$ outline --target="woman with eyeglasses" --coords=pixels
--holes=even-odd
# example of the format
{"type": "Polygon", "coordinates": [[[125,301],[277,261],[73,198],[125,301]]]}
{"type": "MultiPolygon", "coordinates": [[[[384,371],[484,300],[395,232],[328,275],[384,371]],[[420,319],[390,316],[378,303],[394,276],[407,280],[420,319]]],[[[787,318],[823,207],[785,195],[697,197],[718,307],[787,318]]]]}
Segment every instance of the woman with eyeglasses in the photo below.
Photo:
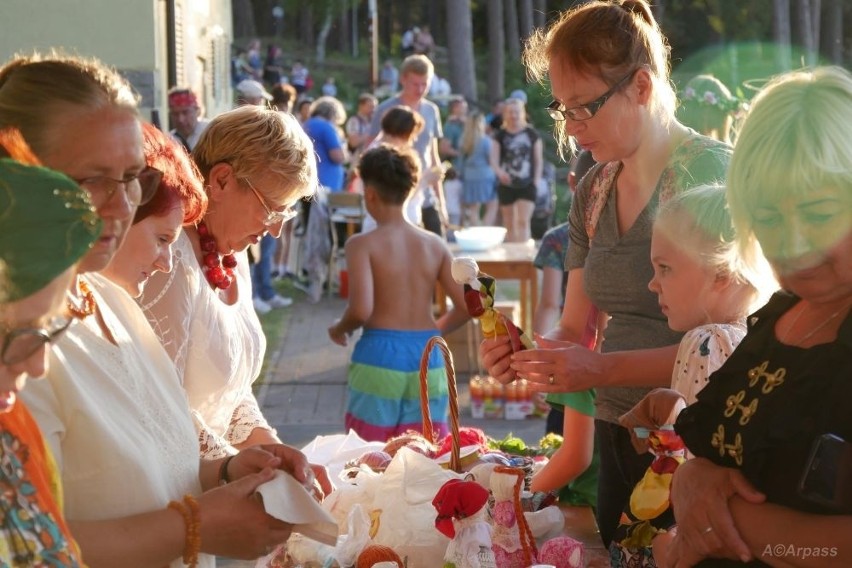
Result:
{"type": "MultiPolygon", "coordinates": [[[[123,242],[138,206],[147,202],[156,191],[158,178],[146,165],[142,133],[134,96],[126,81],[98,61],[60,55],[17,57],[0,69],[0,126],[16,126],[43,164],[63,172],[86,188],[104,229],[80,262],[66,299],[66,308],[80,320],[55,341],[46,378],[31,384],[22,395],[52,451],[62,477],[65,517],[88,566],[214,566],[216,554],[241,558],[258,558],[288,538],[291,526],[267,515],[254,495],[257,486],[273,477],[272,467],[286,471],[305,484],[312,477],[305,459],[298,451],[279,444],[250,449],[227,460],[199,460],[197,431],[175,368],[137,304],[121,288],[97,273],[107,266],[123,242]]],[[[44,246],[63,247],[61,240],[44,246]]]]}
{"type": "Polygon", "coordinates": [[[139,302],[176,366],[191,407],[206,425],[200,439],[202,456],[216,458],[232,455],[239,449],[281,441],[262,413],[250,386],[260,374],[267,342],[254,309],[246,249],[267,234],[278,237],[285,222],[295,215],[295,204],[312,193],[316,186],[316,165],[311,142],[293,116],[249,105],[214,117],[192,154],[202,176],[208,199],[208,210],[198,222],[185,226],[174,246],[174,268],[171,272],[152,275],[139,302]]]}
{"type": "MultiPolygon", "coordinates": [[[[75,265],[89,250],[98,237],[102,226],[85,192],[67,176],[31,163],[19,162],[10,156],[0,160],[0,440],[0,485],[4,488],[0,500],[0,564],[7,566],[83,566],[79,549],[62,515],[61,483],[57,469],[39,429],[24,403],[15,399],[29,378],[40,378],[47,370],[47,351],[51,343],[60,337],[73,321],[64,309],[65,293],[73,278],[75,265]]],[[[28,150],[18,135],[8,129],[0,132],[0,157],[9,155],[26,162],[28,150]]]]}
{"type": "Polygon", "coordinates": [[[565,267],[569,274],[562,316],[556,328],[538,341],[538,348],[512,354],[508,341],[500,339],[483,342],[480,352],[491,374],[506,383],[520,375],[538,384],[545,392],[573,392],[596,387],[595,432],[600,455],[597,519],[603,541],[608,546],[631,491],[650,463],[650,454],[637,455],[630,442],[630,433],[616,421],[654,386],[669,386],[680,334],[670,331],[656,296],[647,287],[653,275],[650,253],[651,228],[657,204],[676,193],[724,178],[731,151],[729,147],[685,127],[675,120],[675,96],[669,77],[669,49],[647,2],[643,0],[590,1],[563,13],[549,28],[537,31],[525,47],[525,62],[529,73],[540,80],[548,76],[555,101],[548,108],[555,121],[555,135],[562,151],[577,144],[590,151],[598,163],[578,185],[570,214],[570,238],[565,267]],[[604,343],[598,341],[607,315],[604,343]],[[582,346],[596,343],[599,351],[582,346]]]}
{"type": "MultiPolygon", "coordinates": [[[[143,127],[145,155],[148,166],[162,172],[162,179],[153,197],[137,209],[133,223],[120,249],[103,273],[108,278],[123,288],[131,297],[140,298],[149,280],[158,273],[167,274],[172,271],[173,261],[172,247],[183,233],[183,226],[194,226],[200,224],[207,211],[208,197],[203,188],[203,182],[197,168],[191,158],[174,142],[152,125],[145,123],[143,127]]],[[[202,453],[213,459],[225,455],[215,452],[208,454],[213,447],[222,449],[221,437],[209,429],[201,417],[198,424],[202,453]],[[210,444],[214,440],[221,442],[210,444]]],[[[255,196],[265,212],[264,222],[274,219],[286,218],[287,214],[275,212],[266,208],[266,200],[246,179],[249,190],[255,196]]],[[[181,256],[180,264],[187,259],[181,256]]],[[[230,277],[238,278],[232,271],[230,277]]],[[[204,299],[204,294],[200,292],[199,297],[204,299]]],[[[205,284],[210,284],[210,280],[205,279],[205,284]]]]}

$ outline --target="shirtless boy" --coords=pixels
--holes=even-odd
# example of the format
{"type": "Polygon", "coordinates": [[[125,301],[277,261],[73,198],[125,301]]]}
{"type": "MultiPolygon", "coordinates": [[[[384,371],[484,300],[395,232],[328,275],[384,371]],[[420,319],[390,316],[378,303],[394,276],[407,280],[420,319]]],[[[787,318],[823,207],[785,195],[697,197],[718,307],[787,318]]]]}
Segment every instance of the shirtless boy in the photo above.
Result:
{"type": "MultiPolygon", "coordinates": [[[[382,441],[412,428],[419,429],[422,420],[419,399],[419,362],[426,343],[432,336],[449,332],[463,324],[469,317],[465,307],[462,287],[453,281],[451,270],[452,255],[443,239],[408,222],[403,215],[404,206],[420,175],[419,158],[409,150],[382,145],[363,153],[359,166],[359,174],[363,182],[366,209],[377,222],[377,228],[371,232],[350,237],[345,246],[349,285],[349,302],[343,316],[328,329],[331,340],[345,347],[349,335],[362,326],[364,330],[353,351],[348,380],[349,397],[345,420],[346,429],[353,429],[365,440],[382,441]],[[432,299],[438,281],[453,301],[454,307],[435,322],[432,299]]],[[[442,435],[447,433],[448,392],[444,364],[436,351],[430,359],[428,380],[430,412],[437,432],[442,435]]]]}

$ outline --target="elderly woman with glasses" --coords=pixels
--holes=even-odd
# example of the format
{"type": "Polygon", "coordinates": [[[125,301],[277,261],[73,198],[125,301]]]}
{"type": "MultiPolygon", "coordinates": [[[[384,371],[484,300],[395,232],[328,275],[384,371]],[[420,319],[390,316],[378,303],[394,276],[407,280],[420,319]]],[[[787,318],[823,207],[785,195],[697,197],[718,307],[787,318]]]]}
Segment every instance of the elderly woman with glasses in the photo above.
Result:
{"type": "Polygon", "coordinates": [[[570,241],[565,266],[568,276],[563,312],[557,327],[538,343],[539,348],[512,354],[507,339],[485,340],[480,350],[490,374],[505,382],[521,375],[537,383],[547,392],[574,392],[596,387],[595,432],[600,455],[597,519],[604,542],[608,546],[631,491],[650,463],[650,454],[637,455],[631,444],[629,432],[618,424],[618,418],[639,401],[651,386],[669,386],[680,334],[670,331],[655,294],[647,288],[653,274],[650,256],[651,228],[657,204],[678,192],[724,178],[731,148],[685,127],[675,120],[675,97],[669,77],[670,62],[667,44],[646,0],[589,1],[560,15],[549,28],[538,31],[531,39],[524,54],[528,71],[536,78],[548,77],[555,100],[548,108],[555,121],[555,134],[562,150],[577,143],[590,151],[597,163],[578,185],[570,214],[570,241]],[[598,310],[609,317],[600,354],[594,348],[605,318],[598,310]]]}
{"type": "MultiPolygon", "coordinates": [[[[57,469],[39,429],[26,406],[16,399],[28,377],[39,378],[47,371],[46,355],[50,344],[63,334],[72,321],[63,308],[65,293],[73,277],[75,265],[97,239],[102,226],[85,192],[69,178],[57,172],[6,157],[0,159],[0,321],[0,434],[3,450],[0,454],[0,483],[3,487],[3,514],[0,520],[0,565],[40,565],[83,566],[79,550],[62,515],[61,483],[57,469]],[[62,246],[44,246],[49,242],[62,246]]],[[[19,137],[7,130],[0,134],[0,155],[8,153],[24,160],[19,137]]]]}
{"type": "Polygon", "coordinates": [[[139,302],[177,368],[195,415],[205,424],[200,440],[202,456],[213,458],[232,455],[239,449],[267,443],[279,443],[279,439],[262,414],[250,387],[260,373],[267,342],[254,309],[246,248],[268,234],[278,237],[285,222],[295,215],[295,203],[312,194],[316,186],[316,164],[310,140],[292,115],[247,105],[214,118],[192,153],[202,176],[209,203],[205,216],[195,223],[184,227],[175,244],[173,272],[152,275],[139,302]]]}

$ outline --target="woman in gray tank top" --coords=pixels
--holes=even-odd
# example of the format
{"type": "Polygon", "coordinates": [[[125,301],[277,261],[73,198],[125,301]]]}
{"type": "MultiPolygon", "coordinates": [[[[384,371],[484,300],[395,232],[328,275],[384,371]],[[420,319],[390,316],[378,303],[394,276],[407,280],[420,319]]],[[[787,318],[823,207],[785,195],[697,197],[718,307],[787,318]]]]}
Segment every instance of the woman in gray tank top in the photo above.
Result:
{"type": "Polygon", "coordinates": [[[548,75],[555,100],[547,108],[556,122],[555,135],[563,151],[577,143],[590,151],[598,163],[578,186],[570,215],[570,242],[566,259],[568,279],[564,309],[558,326],[538,342],[538,349],[512,354],[508,343],[499,339],[483,342],[480,350],[485,365],[496,378],[507,383],[520,375],[540,384],[543,391],[560,392],[596,389],[595,434],[600,457],[597,520],[604,543],[608,546],[631,491],[649,465],[650,455],[637,455],[631,446],[629,433],[616,419],[638,402],[651,387],[669,385],[680,335],[668,329],[667,323],[648,284],[651,279],[650,240],[654,212],[661,201],[690,187],[723,179],[731,151],[727,145],[704,137],[675,120],[676,101],[669,77],[668,48],[646,0],[624,0],[620,2],[590,2],[562,14],[548,29],[536,32],[524,53],[528,71],[540,80],[548,75]]]}

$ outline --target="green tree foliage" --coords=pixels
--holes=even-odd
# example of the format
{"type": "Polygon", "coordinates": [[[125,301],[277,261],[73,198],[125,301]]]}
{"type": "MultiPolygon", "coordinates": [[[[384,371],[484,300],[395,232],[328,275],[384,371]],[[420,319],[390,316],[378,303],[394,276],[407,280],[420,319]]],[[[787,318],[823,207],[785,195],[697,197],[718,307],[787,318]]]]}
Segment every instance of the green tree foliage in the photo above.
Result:
{"type": "MultiPolygon", "coordinates": [[[[673,77],[678,86],[697,73],[706,72],[715,74],[733,89],[748,97],[754,92],[750,89],[778,70],[772,40],[773,0],[653,0],[657,13],[661,15],[661,26],[671,45],[673,77]]],[[[234,0],[234,10],[253,10],[252,16],[258,37],[273,38],[272,8],[279,4],[285,11],[281,41],[289,46],[295,44],[291,51],[309,55],[306,59],[309,64],[326,13],[330,9],[334,15],[328,42],[329,66],[335,68],[335,61],[366,65],[368,50],[367,0],[234,0]],[[351,19],[354,13],[360,48],[358,61],[352,60],[351,45],[340,38],[350,37],[351,19]]],[[[439,75],[448,76],[446,57],[446,3],[435,0],[376,0],[379,13],[380,60],[391,56],[400,62],[399,39],[404,31],[415,25],[429,25],[438,47],[435,63],[439,75]]],[[[486,87],[487,62],[489,58],[487,0],[470,0],[479,97],[482,108],[488,108],[496,93],[490,93],[486,87]]],[[[823,26],[822,39],[826,38],[829,25],[836,18],[830,8],[838,3],[847,31],[852,25],[852,2],[844,0],[822,0],[823,26]]],[[[521,87],[533,92],[540,87],[525,85],[525,74],[519,62],[506,57],[505,92],[521,87]]],[[[534,5],[545,4],[544,13],[548,19],[585,0],[547,0],[534,5]]],[[[353,93],[367,87],[367,80],[353,73],[351,78],[339,76],[338,81],[351,82],[353,93]]],[[[848,61],[852,35],[847,33],[839,50],[848,61]]],[[[802,54],[793,45],[792,67],[801,66],[802,54]]],[[[247,38],[237,37],[235,45],[244,45],[247,38]]],[[[795,10],[797,0],[791,0],[791,10],[795,10]]],[[[832,47],[823,45],[824,52],[829,53],[832,47]]],[[[506,38],[506,50],[513,40],[506,38]]],[[[795,28],[793,42],[797,41],[795,28]]]]}

